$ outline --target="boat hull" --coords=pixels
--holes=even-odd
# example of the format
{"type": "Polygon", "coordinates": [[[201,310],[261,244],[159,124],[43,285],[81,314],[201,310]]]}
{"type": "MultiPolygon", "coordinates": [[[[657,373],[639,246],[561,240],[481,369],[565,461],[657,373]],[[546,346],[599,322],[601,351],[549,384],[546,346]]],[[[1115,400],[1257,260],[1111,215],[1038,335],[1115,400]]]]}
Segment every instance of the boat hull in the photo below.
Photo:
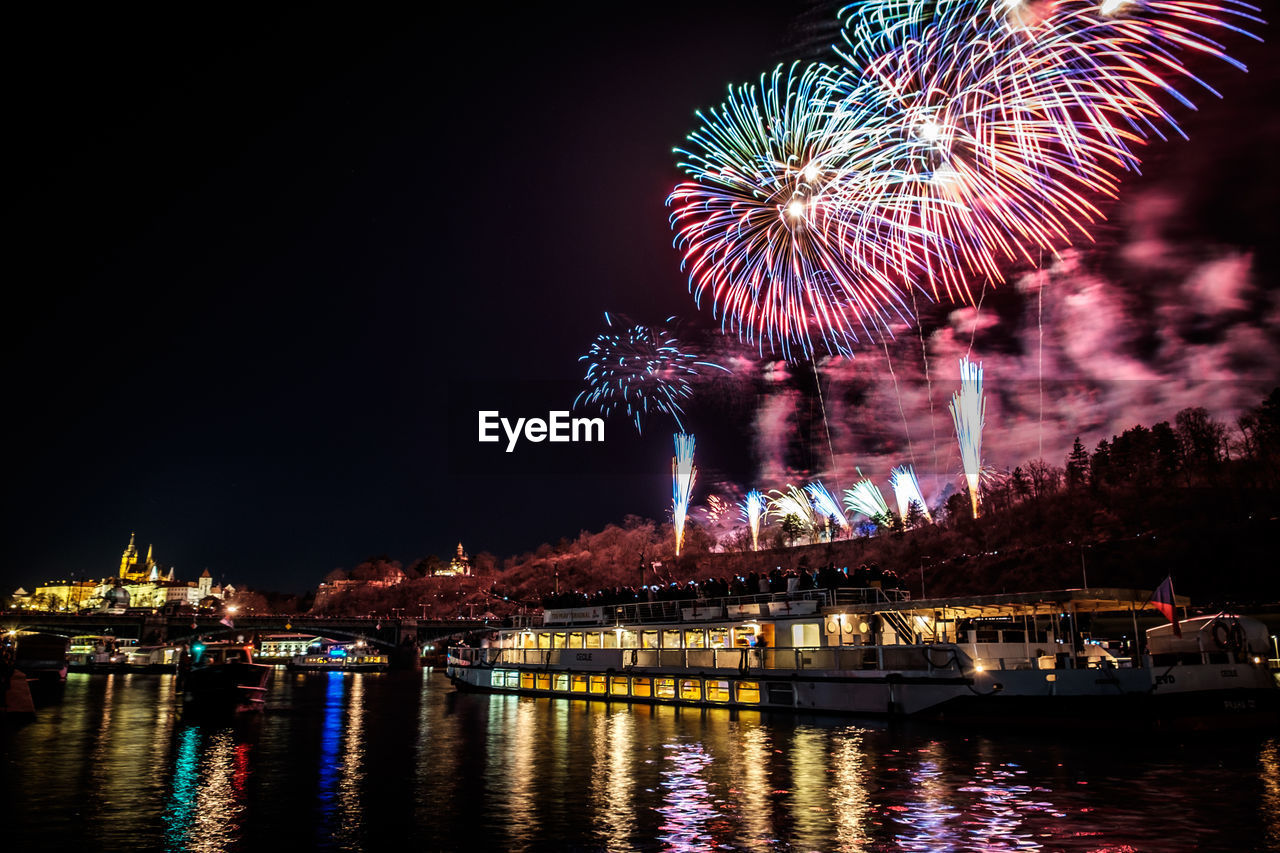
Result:
{"type": "Polygon", "coordinates": [[[900,671],[787,672],[763,670],[731,671],[714,673],[671,670],[589,670],[472,666],[453,662],[446,672],[459,690],[568,698],[883,717],[911,717],[970,723],[994,722],[1041,727],[1049,719],[1069,728],[1110,728],[1120,725],[1183,729],[1262,728],[1280,726],[1280,695],[1265,668],[1248,668],[1237,676],[1242,686],[1209,688],[1212,667],[1186,666],[1154,674],[1147,669],[968,672],[953,671],[900,671]],[[1151,687],[1158,677],[1167,681],[1151,687]]]}

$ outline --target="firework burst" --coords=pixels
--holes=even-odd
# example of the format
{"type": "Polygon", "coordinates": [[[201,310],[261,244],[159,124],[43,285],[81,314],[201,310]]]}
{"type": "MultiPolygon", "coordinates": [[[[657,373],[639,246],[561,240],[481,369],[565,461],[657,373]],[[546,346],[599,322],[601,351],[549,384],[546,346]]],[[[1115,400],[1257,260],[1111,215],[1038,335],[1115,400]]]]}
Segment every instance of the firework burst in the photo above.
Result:
{"type": "Polygon", "coordinates": [[[864,478],[855,483],[854,488],[846,489],[844,503],[851,513],[863,515],[877,524],[883,526],[888,526],[892,517],[891,512],[879,488],[868,478],[864,478]]]}
{"type": "Polygon", "coordinates": [[[591,406],[607,417],[622,411],[641,433],[647,416],[655,412],[670,416],[681,430],[683,412],[682,402],[693,396],[692,379],[698,376],[701,369],[728,370],[684,350],[674,334],[665,326],[634,324],[624,316],[605,313],[608,330],[598,335],[587,353],[578,360],[587,364],[585,379],[587,386],[574,401],[574,407],[591,406]]]}
{"type": "Polygon", "coordinates": [[[752,536],[752,551],[758,551],[758,539],[761,520],[766,508],[766,501],[764,496],[759,490],[753,489],[747,493],[740,507],[742,512],[743,519],[748,523],[752,536]]]}
{"type": "Polygon", "coordinates": [[[672,512],[676,541],[676,557],[683,548],[685,524],[692,490],[695,483],[697,470],[693,463],[695,444],[695,436],[681,433],[677,433],[674,437],[675,455],[672,461],[673,489],[673,505],[672,512]]]}
{"type": "Polygon", "coordinates": [[[916,474],[912,466],[906,465],[893,468],[890,474],[890,484],[894,492],[899,516],[905,521],[912,503],[918,504],[926,519],[932,522],[932,518],[922,494],[916,474]]]}
{"type": "Polygon", "coordinates": [[[830,493],[820,481],[814,481],[805,488],[817,516],[825,522],[832,521],[842,529],[847,530],[850,526],[848,521],[839,503],[830,493]]]}
{"type": "Polygon", "coordinates": [[[769,508],[770,515],[782,522],[790,517],[796,519],[802,527],[804,533],[812,535],[818,526],[811,504],[805,493],[797,487],[789,484],[784,492],[775,490],[770,493],[769,508]]]}
{"type": "Polygon", "coordinates": [[[863,256],[878,249],[873,241],[854,251],[853,237],[870,230],[860,218],[847,219],[848,207],[837,200],[839,186],[875,171],[862,155],[877,149],[865,141],[880,132],[882,107],[845,93],[836,104],[829,97],[849,73],[829,66],[794,63],[762,76],[760,83],[731,88],[724,104],[698,116],[703,125],[689,136],[680,166],[693,179],[677,185],[667,202],[673,209],[670,219],[696,301],[708,298],[723,327],[761,349],[779,347],[784,358],[809,357],[818,350],[849,355],[860,334],[887,327],[891,320],[908,316],[902,294],[883,264],[868,264],[863,256]]]}
{"type": "Polygon", "coordinates": [[[954,393],[949,407],[952,415],[960,450],[963,467],[971,501],[973,518],[979,517],[980,485],[982,470],[982,434],[985,422],[986,405],[983,390],[983,372],[981,363],[974,363],[963,357],[960,361],[961,389],[954,393]]]}

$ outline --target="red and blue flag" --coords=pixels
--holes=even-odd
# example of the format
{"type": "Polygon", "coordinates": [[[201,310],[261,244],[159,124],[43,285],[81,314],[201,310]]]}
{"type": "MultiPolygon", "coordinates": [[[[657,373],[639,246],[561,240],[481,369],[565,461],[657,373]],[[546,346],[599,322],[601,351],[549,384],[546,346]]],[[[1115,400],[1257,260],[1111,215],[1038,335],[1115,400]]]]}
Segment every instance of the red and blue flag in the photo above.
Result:
{"type": "Polygon", "coordinates": [[[1165,580],[1161,583],[1153,593],[1150,599],[1151,604],[1172,622],[1173,632],[1176,637],[1181,637],[1180,625],[1176,617],[1176,607],[1174,591],[1171,576],[1167,576],[1165,580]]]}

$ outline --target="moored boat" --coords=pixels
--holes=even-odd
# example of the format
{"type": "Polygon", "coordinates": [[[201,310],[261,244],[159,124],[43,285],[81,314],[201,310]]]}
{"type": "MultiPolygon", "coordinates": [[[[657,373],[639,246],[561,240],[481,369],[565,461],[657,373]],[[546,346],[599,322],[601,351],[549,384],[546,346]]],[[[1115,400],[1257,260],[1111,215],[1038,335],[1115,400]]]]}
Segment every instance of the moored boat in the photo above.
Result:
{"type": "Polygon", "coordinates": [[[326,640],[315,643],[303,654],[295,655],[288,665],[290,669],[305,671],[384,671],[390,667],[390,659],[388,655],[370,646],[364,640],[348,643],[326,640]]]}
{"type": "Polygon", "coordinates": [[[1185,621],[1181,639],[1165,624],[1139,635],[1138,614],[1150,605],[1144,592],[1115,589],[1071,590],[913,601],[903,590],[846,589],[767,594],[693,602],[672,601],[544,611],[540,621],[501,630],[487,648],[451,647],[447,673],[459,688],[556,696],[746,708],[1035,723],[1050,717],[1072,725],[1110,725],[1125,721],[1200,727],[1275,725],[1280,713],[1280,689],[1266,665],[1266,629],[1258,621],[1228,613],[1185,621]],[[1090,636],[1082,625],[1100,614],[1121,615],[1131,624],[1119,644],[1090,636]],[[1134,647],[1138,636],[1145,636],[1145,647],[1134,647]]]}
{"type": "Polygon", "coordinates": [[[197,643],[192,647],[193,663],[190,671],[179,676],[182,682],[180,689],[185,693],[187,706],[199,711],[217,713],[261,711],[264,705],[268,681],[273,670],[271,666],[253,663],[251,646],[229,643],[197,643]]]}

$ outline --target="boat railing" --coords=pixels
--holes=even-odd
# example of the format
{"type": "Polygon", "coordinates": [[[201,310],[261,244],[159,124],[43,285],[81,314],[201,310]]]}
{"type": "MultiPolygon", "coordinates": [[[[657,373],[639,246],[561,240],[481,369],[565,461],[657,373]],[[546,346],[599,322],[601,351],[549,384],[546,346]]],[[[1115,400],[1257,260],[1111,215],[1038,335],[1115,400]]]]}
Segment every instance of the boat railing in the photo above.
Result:
{"type": "MultiPolygon", "coordinates": [[[[697,598],[589,606],[544,610],[541,626],[627,625],[734,619],[774,615],[804,615],[835,604],[837,590],[811,589],[783,592],[710,598],[697,598]]],[[[897,591],[868,590],[839,590],[843,593],[865,593],[869,596],[881,595],[897,591]]],[[[869,597],[863,600],[895,600],[899,599],[869,597]]]]}
{"type": "Polygon", "coordinates": [[[835,606],[842,606],[901,602],[910,600],[910,594],[908,590],[894,589],[885,589],[878,587],[860,587],[856,588],[838,588],[833,590],[835,606]]]}

